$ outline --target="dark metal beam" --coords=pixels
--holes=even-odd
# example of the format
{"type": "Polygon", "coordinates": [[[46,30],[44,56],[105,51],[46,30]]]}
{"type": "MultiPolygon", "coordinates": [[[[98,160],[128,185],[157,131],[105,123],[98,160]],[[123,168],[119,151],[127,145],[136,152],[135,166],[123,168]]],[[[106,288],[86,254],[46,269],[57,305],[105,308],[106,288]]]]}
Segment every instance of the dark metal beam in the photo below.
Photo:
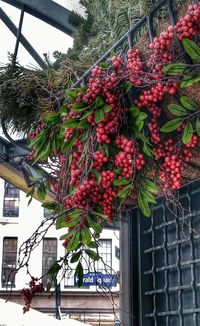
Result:
{"type": "Polygon", "coordinates": [[[70,11],[62,6],[50,0],[1,0],[20,9],[23,4],[24,6],[24,10],[28,13],[38,18],[52,26],[71,36],[72,36],[75,31],[77,30],[73,25],[69,23],[69,19],[70,11]]]}
{"type": "MultiPolygon", "coordinates": [[[[34,59],[40,66],[41,68],[45,69],[47,66],[45,62],[39,55],[32,46],[22,34],[20,36],[20,41],[21,43],[24,47],[31,55],[34,59]]],[[[5,24],[16,37],[17,37],[18,33],[18,29],[15,25],[1,8],[0,9],[0,17],[5,24]]]]}

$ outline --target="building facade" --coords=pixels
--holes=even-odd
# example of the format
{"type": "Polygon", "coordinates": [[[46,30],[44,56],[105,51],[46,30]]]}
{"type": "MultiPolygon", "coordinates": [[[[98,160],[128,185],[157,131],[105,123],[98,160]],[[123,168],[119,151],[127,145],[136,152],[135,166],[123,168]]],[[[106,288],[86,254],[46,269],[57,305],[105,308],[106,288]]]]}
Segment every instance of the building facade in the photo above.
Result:
{"type": "MultiPolygon", "coordinates": [[[[19,256],[19,248],[34,232],[42,222],[47,219],[46,225],[50,224],[50,212],[42,207],[40,202],[34,199],[28,204],[28,199],[26,194],[0,178],[0,267],[0,297],[4,297],[12,286],[13,301],[22,302],[22,298],[19,295],[19,291],[29,283],[30,277],[27,273],[26,268],[22,268],[15,276],[12,271],[16,266],[19,256]]],[[[99,240],[100,246],[99,253],[103,260],[97,261],[94,268],[87,259],[85,259],[84,274],[84,285],[79,289],[77,285],[77,280],[74,274],[73,265],[71,265],[71,270],[66,272],[65,276],[60,283],[61,295],[61,306],[66,313],[75,313],[77,307],[80,315],[96,307],[97,312],[113,309],[112,303],[107,301],[103,296],[97,295],[96,290],[101,291],[102,278],[108,283],[108,294],[112,291],[116,297],[116,308],[118,305],[118,300],[119,284],[116,275],[119,271],[119,231],[115,230],[105,229],[102,234],[99,240]],[[98,272],[98,279],[93,269],[98,272]],[[98,281],[99,286],[94,285],[98,281]],[[71,306],[68,302],[70,297],[71,306]],[[96,299],[96,305],[93,304],[96,299]]],[[[59,239],[63,233],[63,229],[57,230],[53,224],[44,237],[32,252],[28,264],[32,276],[37,277],[45,275],[42,280],[45,287],[48,287],[48,275],[46,274],[50,266],[58,259],[64,255],[65,249],[59,239]]],[[[44,295],[39,295],[33,303],[35,307],[48,313],[53,313],[55,306],[54,302],[49,303],[46,292],[44,295]]]]}

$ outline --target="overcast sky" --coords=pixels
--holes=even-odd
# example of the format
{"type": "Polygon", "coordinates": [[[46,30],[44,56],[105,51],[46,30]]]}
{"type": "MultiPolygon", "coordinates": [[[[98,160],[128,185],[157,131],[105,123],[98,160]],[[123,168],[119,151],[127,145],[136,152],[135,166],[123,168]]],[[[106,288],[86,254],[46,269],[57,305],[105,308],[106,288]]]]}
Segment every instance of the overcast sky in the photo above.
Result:
{"type": "MultiPolygon", "coordinates": [[[[43,58],[43,53],[47,53],[52,61],[53,60],[52,53],[56,50],[66,53],[69,47],[73,46],[73,40],[71,37],[38,19],[26,13],[25,13],[23,22],[22,33],[40,55],[43,58]]],[[[15,45],[15,38],[5,24],[0,20],[0,64],[4,64],[8,62],[8,52],[13,53],[15,45]]],[[[20,14],[20,10],[0,0],[0,6],[12,20],[17,27],[19,23],[20,14]]],[[[26,51],[21,44],[19,47],[18,58],[19,62],[24,66],[28,66],[30,69],[30,66],[38,66],[37,64],[27,51],[26,51]]],[[[81,10],[77,0],[55,0],[53,1],[71,10],[79,10],[79,12],[83,14],[83,8],[81,10]]]]}

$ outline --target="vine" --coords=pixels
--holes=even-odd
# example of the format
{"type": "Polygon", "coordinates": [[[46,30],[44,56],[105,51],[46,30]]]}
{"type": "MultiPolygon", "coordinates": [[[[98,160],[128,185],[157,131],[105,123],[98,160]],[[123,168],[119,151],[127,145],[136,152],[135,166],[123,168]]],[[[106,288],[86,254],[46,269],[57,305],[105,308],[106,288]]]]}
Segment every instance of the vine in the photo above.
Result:
{"type": "MultiPolygon", "coordinates": [[[[49,184],[56,194],[56,203],[44,203],[44,207],[54,210],[56,229],[64,228],[65,232],[61,237],[67,254],[71,254],[71,262],[77,263],[76,272],[79,277],[79,286],[83,278],[83,269],[82,262],[84,254],[94,261],[99,259],[98,250],[98,238],[105,224],[113,223],[118,213],[127,207],[127,200],[131,201],[132,205],[138,205],[145,217],[151,215],[151,205],[156,203],[156,195],[161,194],[166,194],[181,187],[184,164],[190,162],[192,155],[192,150],[197,146],[200,135],[200,113],[197,102],[185,95],[179,96],[178,91],[199,82],[200,54],[200,47],[192,40],[200,31],[200,5],[190,5],[186,16],[180,19],[175,26],[169,26],[166,31],[157,36],[149,46],[150,50],[144,54],[138,49],[129,49],[126,55],[114,56],[107,62],[101,64],[92,69],[87,85],[79,88],[69,89],[65,92],[65,102],[58,112],[47,112],[43,114],[36,129],[29,134],[30,146],[33,150],[28,159],[38,163],[54,164],[49,184]],[[181,41],[186,53],[190,58],[191,64],[182,63],[182,58],[175,58],[172,51],[176,46],[176,37],[181,41]],[[166,105],[166,101],[173,98],[174,102],[166,105]]],[[[46,184],[42,182],[38,195],[44,200],[46,189],[46,184]]]]}

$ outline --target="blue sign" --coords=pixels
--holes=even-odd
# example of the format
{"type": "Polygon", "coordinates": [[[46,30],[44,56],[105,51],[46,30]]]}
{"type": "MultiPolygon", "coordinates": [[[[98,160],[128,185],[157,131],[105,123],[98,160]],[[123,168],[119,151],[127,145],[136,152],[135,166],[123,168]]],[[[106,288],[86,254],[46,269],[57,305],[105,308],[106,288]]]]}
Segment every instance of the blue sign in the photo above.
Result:
{"type": "MultiPolygon", "coordinates": [[[[88,273],[83,275],[83,282],[82,286],[90,286],[94,285],[103,286],[107,286],[109,287],[118,285],[117,284],[117,279],[116,275],[104,274],[100,272],[88,272],[88,273]]],[[[76,274],[74,277],[74,285],[77,286],[78,284],[78,277],[76,274]]]]}

